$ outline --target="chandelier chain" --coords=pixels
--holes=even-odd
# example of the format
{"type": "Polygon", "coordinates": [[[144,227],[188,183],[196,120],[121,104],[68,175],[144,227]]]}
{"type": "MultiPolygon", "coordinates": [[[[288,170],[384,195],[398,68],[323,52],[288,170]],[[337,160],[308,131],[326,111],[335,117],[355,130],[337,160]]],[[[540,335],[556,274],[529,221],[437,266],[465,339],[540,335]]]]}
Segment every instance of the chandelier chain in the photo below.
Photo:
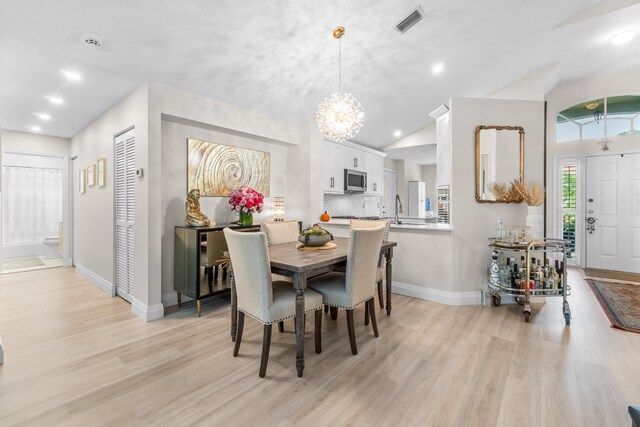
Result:
{"type": "Polygon", "coordinates": [[[341,40],[343,39],[339,38],[338,40],[339,42],[339,88],[338,92],[342,92],[341,89],[341,40]]]}

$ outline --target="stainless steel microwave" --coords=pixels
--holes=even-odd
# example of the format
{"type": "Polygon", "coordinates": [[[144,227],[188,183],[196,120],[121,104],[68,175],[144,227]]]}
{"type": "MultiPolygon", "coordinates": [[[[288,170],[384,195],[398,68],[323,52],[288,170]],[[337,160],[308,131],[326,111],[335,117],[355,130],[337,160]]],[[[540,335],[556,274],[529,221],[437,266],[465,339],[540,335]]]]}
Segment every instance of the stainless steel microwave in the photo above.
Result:
{"type": "Polygon", "coordinates": [[[367,187],[367,176],[366,172],[354,170],[346,169],[344,171],[344,191],[350,193],[361,192],[365,192],[367,187]]]}

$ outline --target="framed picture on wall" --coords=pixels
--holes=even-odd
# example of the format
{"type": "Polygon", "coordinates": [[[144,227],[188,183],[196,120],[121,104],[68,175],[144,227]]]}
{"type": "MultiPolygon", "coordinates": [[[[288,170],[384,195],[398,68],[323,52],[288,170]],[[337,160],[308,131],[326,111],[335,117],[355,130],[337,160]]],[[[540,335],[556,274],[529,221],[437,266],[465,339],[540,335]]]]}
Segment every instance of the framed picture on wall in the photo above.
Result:
{"type": "Polygon", "coordinates": [[[97,165],[93,164],[87,167],[87,186],[90,187],[95,186],[96,182],[96,166],[97,165]]]}
{"type": "Polygon", "coordinates": [[[79,171],[79,193],[83,195],[86,191],[86,169],[83,169],[79,171]]]}
{"type": "Polygon", "coordinates": [[[106,183],[105,178],[106,180],[106,157],[103,157],[97,160],[97,183],[99,187],[105,187],[106,183]]]}

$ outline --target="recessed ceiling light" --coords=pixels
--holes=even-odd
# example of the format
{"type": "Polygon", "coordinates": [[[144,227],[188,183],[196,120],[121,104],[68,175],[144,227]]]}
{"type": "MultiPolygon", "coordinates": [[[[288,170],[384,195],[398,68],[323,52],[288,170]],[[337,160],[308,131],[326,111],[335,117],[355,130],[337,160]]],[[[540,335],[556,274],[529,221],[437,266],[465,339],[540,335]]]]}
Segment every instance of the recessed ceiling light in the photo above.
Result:
{"type": "Polygon", "coordinates": [[[633,39],[635,34],[634,32],[629,30],[630,31],[626,31],[616,34],[611,40],[612,44],[617,45],[621,45],[625,44],[629,42],[633,39]]]}
{"type": "Polygon", "coordinates": [[[41,130],[42,129],[38,126],[26,126],[24,127],[34,132],[40,132],[41,130]]]}
{"type": "Polygon", "coordinates": [[[49,114],[45,113],[34,113],[32,114],[42,120],[47,121],[51,119],[51,117],[49,114]]]}
{"type": "Polygon", "coordinates": [[[432,72],[435,74],[440,74],[444,69],[444,63],[441,62],[436,64],[432,67],[432,72]]]}
{"type": "Polygon", "coordinates": [[[396,130],[398,131],[395,131],[393,135],[395,136],[393,137],[400,137],[402,135],[402,131],[400,130],[396,130]]]}
{"type": "Polygon", "coordinates": [[[61,97],[53,95],[47,95],[46,94],[45,99],[49,100],[52,104],[59,105],[60,105],[64,103],[64,101],[61,97]]]}
{"type": "Polygon", "coordinates": [[[82,81],[82,75],[79,73],[75,71],[62,69],[60,71],[66,80],[70,82],[74,83],[82,81]]]}

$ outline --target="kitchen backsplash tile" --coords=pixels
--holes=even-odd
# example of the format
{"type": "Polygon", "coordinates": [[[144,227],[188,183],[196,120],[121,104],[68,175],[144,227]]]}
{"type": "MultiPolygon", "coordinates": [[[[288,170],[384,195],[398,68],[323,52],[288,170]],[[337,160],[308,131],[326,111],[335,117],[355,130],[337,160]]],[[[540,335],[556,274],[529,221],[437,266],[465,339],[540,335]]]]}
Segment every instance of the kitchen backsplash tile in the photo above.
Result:
{"type": "Polygon", "coordinates": [[[328,212],[332,217],[352,215],[355,216],[381,216],[382,212],[382,198],[374,196],[366,196],[362,194],[348,194],[342,195],[324,194],[324,210],[328,212]]]}

